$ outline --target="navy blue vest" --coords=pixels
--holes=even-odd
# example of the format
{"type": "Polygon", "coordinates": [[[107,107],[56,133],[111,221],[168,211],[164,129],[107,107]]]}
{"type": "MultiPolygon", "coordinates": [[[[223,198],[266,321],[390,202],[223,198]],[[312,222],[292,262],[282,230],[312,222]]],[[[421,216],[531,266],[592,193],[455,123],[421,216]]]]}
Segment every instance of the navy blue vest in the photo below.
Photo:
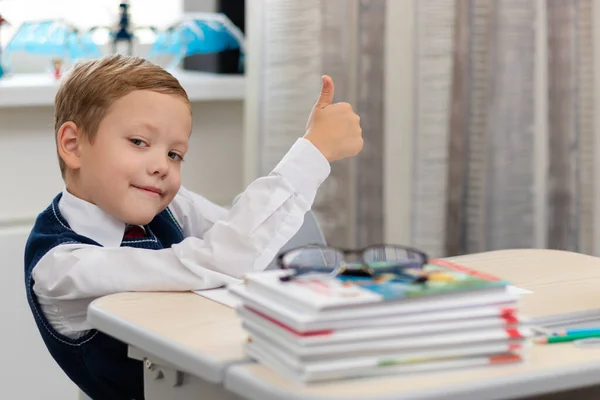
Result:
{"type": "MultiPolygon", "coordinates": [[[[63,370],[78,387],[94,400],[144,399],[143,386],[143,367],[141,362],[127,357],[127,345],[94,329],[78,339],[71,339],[55,331],[44,316],[33,290],[32,270],[39,260],[51,249],[61,244],[78,243],[100,246],[100,244],[71,230],[65,219],[61,216],[58,205],[60,193],[48,208],[38,216],[25,248],[25,282],[28,301],[41,335],[51,355],[63,370]]],[[[145,227],[150,237],[142,239],[123,240],[121,246],[137,247],[156,250],[170,247],[184,239],[182,229],[168,209],[160,213],[145,227]]]]}

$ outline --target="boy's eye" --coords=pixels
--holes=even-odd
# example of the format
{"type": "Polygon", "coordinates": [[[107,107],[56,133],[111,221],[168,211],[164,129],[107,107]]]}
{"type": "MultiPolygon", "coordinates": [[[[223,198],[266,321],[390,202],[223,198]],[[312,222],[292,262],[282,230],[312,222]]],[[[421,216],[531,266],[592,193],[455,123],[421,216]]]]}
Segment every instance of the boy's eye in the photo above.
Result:
{"type": "Polygon", "coordinates": [[[179,154],[174,152],[170,152],[169,155],[170,158],[176,161],[183,161],[183,157],[179,154]]]}
{"type": "Polygon", "coordinates": [[[146,147],[148,146],[146,142],[140,139],[131,138],[133,139],[129,139],[131,143],[135,145],[135,146],[142,147],[146,147]]]}

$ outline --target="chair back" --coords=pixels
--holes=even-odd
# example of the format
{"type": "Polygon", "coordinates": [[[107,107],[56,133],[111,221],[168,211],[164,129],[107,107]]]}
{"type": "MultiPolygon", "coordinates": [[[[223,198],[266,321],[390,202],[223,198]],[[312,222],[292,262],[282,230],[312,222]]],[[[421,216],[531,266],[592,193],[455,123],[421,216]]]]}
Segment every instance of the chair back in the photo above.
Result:
{"type": "MultiPolygon", "coordinates": [[[[279,250],[282,252],[297,247],[309,244],[315,244],[326,245],[326,241],[315,213],[311,209],[305,214],[303,223],[298,232],[279,250]]],[[[276,259],[274,259],[266,269],[275,269],[279,267],[276,264],[276,259]]],[[[233,204],[238,200],[241,194],[234,199],[233,204]]]]}

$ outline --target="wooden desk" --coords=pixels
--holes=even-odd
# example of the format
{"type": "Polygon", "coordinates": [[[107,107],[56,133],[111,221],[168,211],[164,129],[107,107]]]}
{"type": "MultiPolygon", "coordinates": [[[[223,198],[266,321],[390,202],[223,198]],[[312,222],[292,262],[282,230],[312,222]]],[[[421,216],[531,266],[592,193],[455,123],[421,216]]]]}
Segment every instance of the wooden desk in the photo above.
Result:
{"type": "Polygon", "coordinates": [[[93,302],[88,309],[88,319],[94,327],[130,345],[130,356],[147,361],[144,375],[145,381],[146,399],[229,399],[238,397],[224,390],[222,385],[227,367],[234,363],[250,361],[243,353],[242,344],[246,337],[234,310],[209,300],[196,294],[187,293],[122,293],[104,297],[93,302]],[[178,371],[187,373],[184,377],[178,371]]]}
{"type": "MultiPolygon", "coordinates": [[[[195,390],[197,398],[228,395],[219,391],[219,384],[225,376],[225,388],[247,399],[373,399],[403,398],[410,399],[498,399],[522,397],[591,385],[600,383],[600,349],[581,350],[568,343],[534,347],[529,361],[519,366],[492,367],[401,377],[373,378],[305,386],[294,384],[259,364],[242,364],[246,358],[243,353],[242,345],[246,337],[233,310],[191,293],[124,293],[105,297],[94,302],[90,307],[88,318],[95,327],[157,358],[159,363],[190,374],[213,384],[209,387],[195,390]]],[[[472,268],[502,276],[518,286],[535,292],[523,297],[522,314],[534,317],[566,312],[582,311],[600,308],[600,259],[572,253],[544,250],[507,250],[457,257],[455,261],[472,268]]],[[[173,400],[181,385],[174,388],[169,383],[169,398],[173,400]]],[[[151,398],[167,398],[163,391],[151,398]]],[[[147,377],[149,381],[154,377],[149,371],[147,377]]]]}
{"type": "MultiPolygon", "coordinates": [[[[392,399],[442,399],[446,400],[519,398],[592,385],[600,383],[600,348],[582,350],[569,343],[532,347],[529,360],[521,365],[478,368],[418,375],[359,379],[304,386],[290,382],[260,364],[237,365],[228,369],[225,385],[227,389],[251,399],[392,399]]],[[[600,259],[572,253],[546,250],[505,250],[458,257],[454,261],[468,267],[501,276],[516,285],[535,292],[522,297],[521,312],[524,316],[538,317],[555,314],[596,309],[600,308],[600,259]]]]}
{"type": "Polygon", "coordinates": [[[461,256],[453,259],[459,263],[471,268],[497,275],[510,281],[514,285],[533,291],[533,295],[523,295],[520,307],[522,314],[531,317],[541,317],[551,315],[600,309],[600,258],[575,253],[552,250],[504,250],[461,256]]]}

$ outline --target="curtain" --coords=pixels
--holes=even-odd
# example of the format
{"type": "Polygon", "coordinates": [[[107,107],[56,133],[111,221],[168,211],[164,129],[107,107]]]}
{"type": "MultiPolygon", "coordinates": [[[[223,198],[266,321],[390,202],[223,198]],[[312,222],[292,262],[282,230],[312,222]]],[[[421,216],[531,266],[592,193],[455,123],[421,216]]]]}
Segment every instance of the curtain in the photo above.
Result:
{"type": "Polygon", "coordinates": [[[335,84],[335,101],[349,101],[360,115],[363,133],[366,138],[364,150],[359,157],[332,163],[332,174],[321,188],[313,206],[329,244],[341,246],[360,246],[383,241],[383,226],[382,187],[383,161],[381,156],[383,149],[382,115],[383,99],[383,43],[386,0],[330,0],[326,1],[308,0],[266,0],[263,7],[261,39],[262,43],[259,110],[259,174],[266,174],[273,168],[297,137],[302,136],[308,115],[319,94],[321,74],[331,75],[335,84]]]}

